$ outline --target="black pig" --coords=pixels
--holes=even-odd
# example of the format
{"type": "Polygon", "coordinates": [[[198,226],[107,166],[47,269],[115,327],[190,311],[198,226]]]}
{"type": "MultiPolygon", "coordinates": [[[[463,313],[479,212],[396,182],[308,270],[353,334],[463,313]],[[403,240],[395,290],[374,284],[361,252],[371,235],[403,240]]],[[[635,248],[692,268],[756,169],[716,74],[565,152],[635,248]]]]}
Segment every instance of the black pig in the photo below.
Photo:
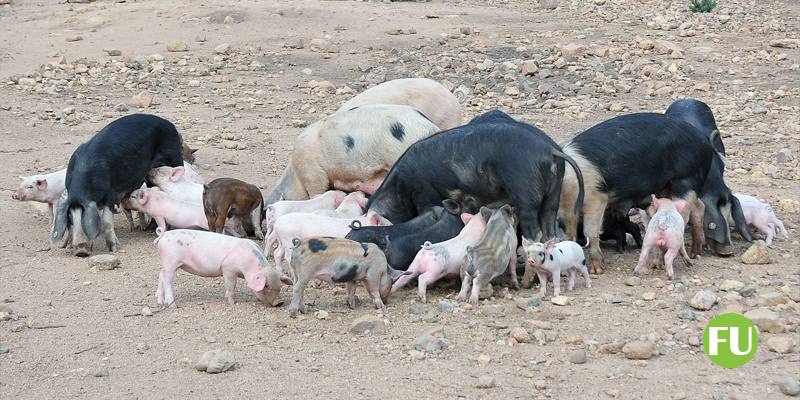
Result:
{"type": "Polygon", "coordinates": [[[495,110],[473,119],[469,124],[438,133],[414,144],[402,155],[368,203],[368,208],[377,212],[395,223],[401,223],[409,220],[446,199],[458,200],[468,196],[474,198],[477,206],[490,204],[511,203],[518,209],[521,233],[526,237],[538,240],[555,236],[559,200],[566,159],[576,171],[581,187],[573,205],[576,213],[581,209],[583,195],[582,174],[573,160],[562,152],[560,147],[542,131],[530,125],[516,121],[503,112],[495,110]]]}
{"type": "Polygon", "coordinates": [[[174,125],[163,118],[145,114],[134,114],[119,118],[109,124],[75,150],[69,161],[66,178],[67,199],[59,205],[54,222],[51,237],[52,243],[66,246],[65,233],[69,228],[69,238],[78,256],[87,256],[89,252],[89,243],[103,233],[109,251],[115,251],[119,243],[114,232],[112,210],[120,201],[142,185],[151,169],[162,166],[182,167],[182,139],[174,125]]]}

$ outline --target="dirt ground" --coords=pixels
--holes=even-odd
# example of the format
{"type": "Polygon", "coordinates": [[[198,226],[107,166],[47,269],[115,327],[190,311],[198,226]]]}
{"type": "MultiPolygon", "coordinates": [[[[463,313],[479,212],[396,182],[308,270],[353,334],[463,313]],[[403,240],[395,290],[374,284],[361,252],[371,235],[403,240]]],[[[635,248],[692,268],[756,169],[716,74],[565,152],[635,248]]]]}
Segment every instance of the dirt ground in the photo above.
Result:
{"type": "Polygon", "coordinates": [[[16,189],[17,177],[62,168],[77,145],[115,118],[140,110],[173,120],[198,155],[200,172],[207,178],[234,177],[258,184],[267,194],[286,164],[295,134],[365,88],[388,79],[419,76],[440,80],[463,101],[466,119],[497,106],[562,140],[617,114],[640,111],[663,111],[675,98],[696,97],[712,105],[732,163],[725,176],[733,190],[765,197],[790,229],[790,240],[779,238],[770,250],[771,265],[745,265],[738,258],[749,246],[735,233],[736,257],[724,259],[705,254],[689,269],[678,263],[674,282],[657,269],[645,274],[640,284],[626,285],[639,251],[620,254],[605,246],[607,270],[586,290],[580,277],[569,305],[557,307],[546,298],[537,306],[520,308],[537,290],[499,290],[476,309],[452,303],[459,283],[441,283],[428,293],[429,304],[419,304],[413,289],[391,297],[385,315],[373,309],[359,287],[360,307],[351,311],[346,306],[344,288],[315,287],[305,292],[310,314],[291,320],[285,307],[267,309],[240,283],[235,306],[224,304],[222,280],[177,274],[175,307],[159,310],[154,299],[159,267],[153,232],[129,232],[124,217],[116,216],[122,267],[112,271],[90,271],[86,262],[48,244],[48,216],[38,208],[0,195],[0,306],[9,320],[0,324],[0,398],[357,398],[755,399],[784,399],[776,382],[786,376],[800,376],[798,337],[800,286],[798,234],[800,181],[800,71],[800,4],[794,0],[770,1],[723,0],[711,14],[692,14],[684,0],[562,0],[558,9],[546,10],[535,1],[436,1],[432,2],[276,1],[99,1],[83,5],[51,1],[16,0],[0,8],[0,160],[2,189],[16,189]],[[701,350],[702,330],[707,320],[724,311],[745,312],[762,306],[777,312],[784,334],[761,333],[759,354],[745,367],[728,371],[711,363],[701,350]],[[199,356],[212,348],[232,351],[239,365],[225,374],[210,375],[192,368],[199,356]],[[631,361],[607,344],[634,340],[652,341],[658,354],[648,360],[631,361]],[[415,350],[417,337],[439,326],[450,346],[440,351],[415,350]],[[350,333],[351,322],[362,316],[381,316],[386,329],[361,335],[350,333]],[[691,310],[687,301],[700,289],[717,295],[720,302],[709,311],[691,310]],[[740,281],[755,293],[719,290],[725,279],[740,281]],[[777,353],[766,342],[794,339],[794,352],[777,353]],[[153,104],[141,109],[128,104],[140,92],[150,93],[153,104]],[[510,331],[520,326],[530,337],[528,344],[509,339],[510,331]],[[569,362],[576,349],[586,352],[586,363],[569,362]],[[145,306],[157,312],[151,316],[137,315],[145,306]]]}

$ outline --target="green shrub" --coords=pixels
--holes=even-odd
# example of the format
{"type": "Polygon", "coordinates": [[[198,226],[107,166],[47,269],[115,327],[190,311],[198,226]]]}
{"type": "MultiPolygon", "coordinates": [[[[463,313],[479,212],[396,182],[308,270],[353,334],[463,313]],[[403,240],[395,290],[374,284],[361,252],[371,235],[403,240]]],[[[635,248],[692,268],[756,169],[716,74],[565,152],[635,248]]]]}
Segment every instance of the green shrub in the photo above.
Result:
{"type": "Polygon", "coordinates": [[[717,5],[717,0],[691,0],[691,5],[690,7],[692,12],[709,12],[713,10],[717,5]]]}

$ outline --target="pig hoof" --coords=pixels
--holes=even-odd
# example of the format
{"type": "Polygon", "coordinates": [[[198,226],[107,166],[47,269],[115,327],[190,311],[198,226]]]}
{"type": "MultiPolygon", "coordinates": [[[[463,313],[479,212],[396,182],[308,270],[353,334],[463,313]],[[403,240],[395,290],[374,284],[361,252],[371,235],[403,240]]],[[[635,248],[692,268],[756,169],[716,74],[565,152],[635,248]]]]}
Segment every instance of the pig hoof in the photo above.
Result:
{"type": "Polygon", "coordinates": [[[80,257],[86,257],[90,255],[88,248],[83,246],[78,246],[80,247],[76,247],[74,254],[75,256],[80,257]]]}

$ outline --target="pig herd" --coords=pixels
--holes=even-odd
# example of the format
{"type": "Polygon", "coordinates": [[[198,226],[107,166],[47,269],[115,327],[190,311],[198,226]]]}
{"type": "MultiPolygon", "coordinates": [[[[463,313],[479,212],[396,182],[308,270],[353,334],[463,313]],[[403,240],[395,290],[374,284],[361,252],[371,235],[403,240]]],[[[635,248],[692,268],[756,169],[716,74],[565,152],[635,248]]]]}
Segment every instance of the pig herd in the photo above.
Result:
{"type": "Polygon", "coordinates": [[[349,306],[355,307],[356,282],[362,282],[376,307],[383,308],[389,295],[416,279],[419,299],[425,303],[427,289],[441,278],[460,277],[462,284],[456,299],[477,305],[480,290],[498,279],[519,290],[518,261],[523,268],[522,286],[529,289],[537,278],[544,297],[550,278],[555,296],[560,294],[562,272],[568,275],[568,291],[573,289],[578,272],[591,288],[590,272],[600,275],[604,268],[600,240],[615,240],[619,251],[626,250],[629,235],[642,250],[634,274],[654,259],[673,278],[673,260],[679,256],[687,264],[707,247],[720,256],[732,255],[731,224],[746,241],[753,241],[748,226],[756,227],[771,245],[776,232],[789,236],[769,205],[753,197],[732,193],[724,181],[725,149],[709,106],[691,98],[674,102],[664,113],[636,113],[605,120],[560,145],[539,129],[494,109],[463,124],[459,102],[447,89],[433,80],[414,78],[386,82],[357,95],[332,114],[309,126],[298,136],[288,164],[276,187],[265,197],[254,184],[225,176],[206,183],[194,165],[194,155],[172,123],[154,115],[132,114],[113,121],[74,151],[65,170],[24,178],[13,199],[48,203],[52,215],[51,244],[71,248],[76,256],[89,256],[93,241],[102,236],[110,252],[119,248],[112,215],[124,211],[131,230],[155,227],[161,264],[156,295],[158,304],[174,303],[173,282],[177,268],[204,277],[224,277],[225,299],[232,304],[237,279],[242,278],[259,300],[270,306],[281,306],[280,285],[293,285],[290,314],[304,311],[304,290],[312,279],[346,284],[349,306]],[[692,241],[689,253],[684,246],[684,232],[688,226],[692,241]],[[265,240],[263,249],[247,236],[265,240]]]}

